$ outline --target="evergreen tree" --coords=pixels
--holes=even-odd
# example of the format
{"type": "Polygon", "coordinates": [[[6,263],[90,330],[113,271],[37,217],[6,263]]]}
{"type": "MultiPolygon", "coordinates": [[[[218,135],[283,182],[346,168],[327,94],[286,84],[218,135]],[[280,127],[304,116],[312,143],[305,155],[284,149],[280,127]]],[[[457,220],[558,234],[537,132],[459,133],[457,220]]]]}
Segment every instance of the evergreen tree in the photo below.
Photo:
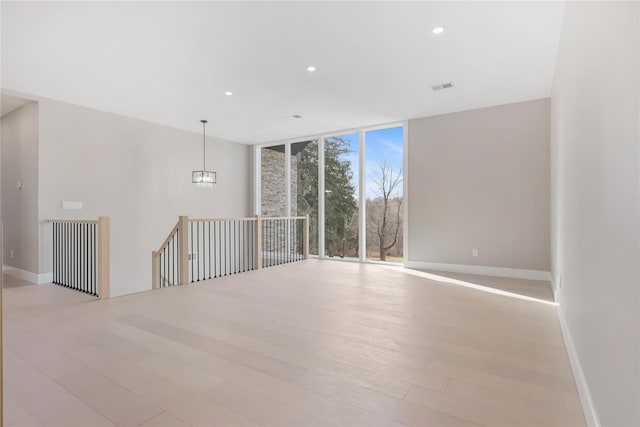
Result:
{"type": "MultiPolygon", "coordinates": [[[[350,255],[357,246],[357,236],[350,224],[357,209],[355,194],[355,188],[352,182],[353,174],[351,162],[343,156],[351,152],[348,141],[339,137],[325,138],[325,248],[329,256],[337,255],[341,256],[350,255]]],[[[299,209],[303,212],[309,214],[312,219],[316,218],[311,225],[310,244],[312,248],[317,248],[318,179],[318,150],[316,144],[310,144],[300,152],[300,190],[301,196],[298,200],[299,209]]]]}

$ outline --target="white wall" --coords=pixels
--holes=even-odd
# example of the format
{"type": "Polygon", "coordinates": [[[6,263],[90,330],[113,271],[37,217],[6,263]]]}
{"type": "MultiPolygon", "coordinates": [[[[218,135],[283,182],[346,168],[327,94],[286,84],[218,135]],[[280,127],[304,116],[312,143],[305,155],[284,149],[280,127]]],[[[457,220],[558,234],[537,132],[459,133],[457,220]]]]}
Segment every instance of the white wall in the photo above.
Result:
{"type": "Polygon", "coordinates": [[[557,286],[562,285],[557,294],[569,344],[575,351],[574,368],[588,418],[593,425],[598,417],[602,426],[640,426],[639,366],[640,362],[639,341],[640,234],[639,137],[639,6],[637,2],[608,2],[567,2],[564,25],[552,96],[552,266],[557,286]]]}
{"type": "MultiPolygon", "coordinates": [[[[211,138],[207,138],[207,168],[217,171],[218,183],[213,189],[201,189],[191,183],[191,170],[202,168],[202,135],[195,134],[129,118],[63,103],[41,100],[40,107],[39,215],[41,236],[39,269],[41,273],[51,272],[51,226],[44,222],[51,218],[95,218],[101,215],[111,217],[111,295],[115,296],[150,289],[151,285],[151,252],[157,249],[176,222],[179,214],[194,217],[242,217],[250,214],[251,199],[250,188],[251,150],[248,146],[211,138]],[[61,210],[61,201],[81,201],[85,207],[82,211],[61,210]]],[[[215,117],[210,117],[209,133],[215,132],[215,117]]]]}
{"type": "Polygon", "coordinates": [[[421,262],[495,267],[549,272],[549,198],[549,99],[542,99],[413,120],[409,121],[408,138],[409,264],[421,262]],[[479,249],[479,256],[472,257],[472,248],[479,249]]]}
{"type": "Polygon", "coordinates": [[[16,268],[33,273],[38,273],[38,118],[38,104],[32,101],[2,117],[1,122],[2,133],[1,150],[1,165],[2,187],[1,218],[4,224],[4,264],[16,268]],[[22,189],[17,188],[17,182],[22,182],[22,189]],[[15,257],[10,257],[12,249],[15,257]]]}

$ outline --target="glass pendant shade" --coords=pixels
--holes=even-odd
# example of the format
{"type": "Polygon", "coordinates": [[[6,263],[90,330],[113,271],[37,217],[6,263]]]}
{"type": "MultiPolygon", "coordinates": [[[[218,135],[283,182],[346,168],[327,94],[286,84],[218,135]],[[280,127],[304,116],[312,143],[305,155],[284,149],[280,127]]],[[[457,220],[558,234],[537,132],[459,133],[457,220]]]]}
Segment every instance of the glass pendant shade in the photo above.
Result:
{"type": "Polygon", "coordinates": [[[193,183],[200,187],[208,188],[212,188],[216,182],[216,172],[206,170],[206,145],[205,126],[207,122],[206,120],[201,120],[203,127],[203,170],[197,170],[192,172],[192,183],[193,183]]]}
{"type": "Polygon", "coordinates": [[[213,187],[213,184],[216,184],[216,172],[203,170],[192,171],[192,183],[194,183],[201,187],[209,188],[213,187]]]}

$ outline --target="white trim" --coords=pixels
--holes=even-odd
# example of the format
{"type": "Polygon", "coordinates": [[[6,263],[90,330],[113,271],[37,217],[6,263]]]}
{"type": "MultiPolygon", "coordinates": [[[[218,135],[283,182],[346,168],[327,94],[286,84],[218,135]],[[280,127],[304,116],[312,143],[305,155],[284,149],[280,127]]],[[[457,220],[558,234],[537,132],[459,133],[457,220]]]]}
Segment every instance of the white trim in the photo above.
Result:
{"type": "Polygon", "coordinates": [[[360,262],[365,262],[367,258],[366,247],[366,157],[366,132],[360,129],[359,134],[359,184],[359,221],[358,225],[359,235],[359,247],[358,249],[360,262]]]}
{"type": "MultiPolygon", "coordinates": [[[[292,206],[291,181],[291,144],[285,144],[285,154],[284,158],[285,164],[285,211],[284,216],[288,217],[294,215],[291,211],[292,206]]],[[[291,242],[291,224],[290,220],[286,220],[286,253],[291,254],[290,248],[291,242]]],[[[297,212],[294,214],[297,215],[297,212]]]]}
{"type": "Polygon", "coordinates": [[[284,216],[291,216],[291,208],[292,204],[291,199],[292,196],[291,191],[291,144],[284,144],[285,154],[284,158],[285,164],[285,200],[285,212],[284,216]]]}
{"type": "Polygon", "coordinates": [[[318,139],[318,255],[321,259],[325,257],[325,140],[323,136],[318,139]]]}
{"type": "Polygon", "coordinates": [[[261,215],[261,157],[261,148],[257,146],[254,146],[254,197],[254,215],[261,215]]]}
{"type": "MultiPolygon", "coordinates": [[[[578,357],[563,311],[561,301],[559,303],[556,298],[558,305],[558,316],[565,345],[568,355],[575,382],[582,405],[583,411],[588,427],[599,427],[601,426],[591,395],[589,387],[578,357]]],[[[554,297],[559,296],[554,290],[554,297]]]]}
{"type": "Polygon", "coordinates": [[[403,263],[404,268],[424,269],[429,270],[457,273],[473,274],[491,276],[533,280],[550,281],[551,277],[550,272],[546,271],[531,270],[496,267],[473,265],[465,265],[442,263],[437,263],[418,261],[412,261],[408,260],[403,263]]]}
{"type": "Polygon", "coordinates": [[[312,140],[316,140],[322,137],[323,138],[335,137],[357,133],[361,130],[365,132],[390,128],[402,127],[404,122],[396,122],[398,121],[389,123],[345,129],[337,131],[326,132],[318,134],[281,140],[262,143],[254,145],[261,148],[265,147],[274,146],[290,143],[302,142],[312,140]]]}
{"type": "Polygon", "coordinates": [[[402,170],[403,178],[403,237],[403,263],[407,263],[410,258],[409,253],[409,172],[409,122],[408,120],[403,123],[403,172],[402,170]]]}
{"type": "Polygon", "coordinates": [[[53,279],[53,273],[48,273],[38,274],[27,271],[13,267],[5,265],[3,265],[3,273],[7,274],[25,281],[36,284],[42,284],[51,283],[53,279]]]}

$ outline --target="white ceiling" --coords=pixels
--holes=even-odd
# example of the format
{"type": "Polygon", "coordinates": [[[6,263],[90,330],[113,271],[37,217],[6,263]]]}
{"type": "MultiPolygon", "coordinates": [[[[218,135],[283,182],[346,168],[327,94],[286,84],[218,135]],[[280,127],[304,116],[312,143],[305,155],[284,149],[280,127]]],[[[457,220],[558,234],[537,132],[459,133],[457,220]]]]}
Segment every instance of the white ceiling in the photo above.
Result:
{"type": "Polygon", "coordinates": [[[210,119],[209,134],[244,143],[265,142],[550,96],[565,2],[131,2],[2,2],[2,88],[73,103],[198,132],[201,118],[210,119]],[[455,82],[455,88],[433,92],[431,86],[450,81],[455,82]],[[445,33],[435,36],[431,31],[434,26],[445,26],[445,33]],[[313,74],[305,70],[310,63],[318,68],[313,74]],[[232,90],[233,96],[224,96],[225,90],[232,90]],[[298,113],[303,119],[287,118],[298,113]]]}

